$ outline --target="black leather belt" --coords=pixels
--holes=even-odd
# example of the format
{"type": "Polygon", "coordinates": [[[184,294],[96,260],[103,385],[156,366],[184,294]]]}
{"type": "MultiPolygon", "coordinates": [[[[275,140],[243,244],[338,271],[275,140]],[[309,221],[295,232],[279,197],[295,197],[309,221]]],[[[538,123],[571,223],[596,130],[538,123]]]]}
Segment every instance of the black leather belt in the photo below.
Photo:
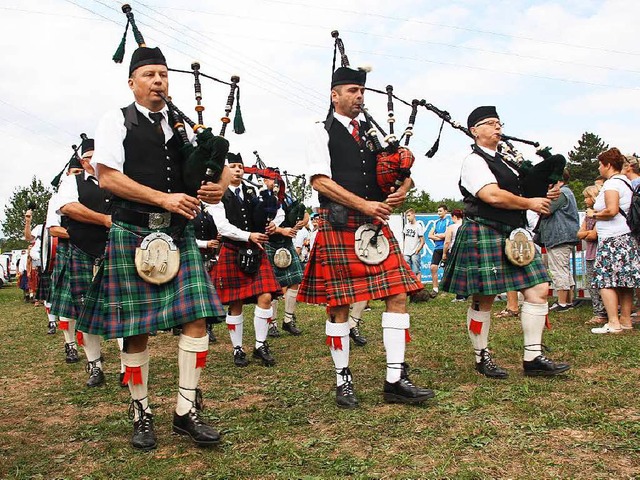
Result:
{"type": "Polygon", "coordinates": [[[183,216],[175,213],[167,212],[141,212],[120,207],[116,209],[113,215],[113,220],[131,224],[140,227],[154,230],[166,228],[183,228],[186,224],[188,220],[183,216]]]}

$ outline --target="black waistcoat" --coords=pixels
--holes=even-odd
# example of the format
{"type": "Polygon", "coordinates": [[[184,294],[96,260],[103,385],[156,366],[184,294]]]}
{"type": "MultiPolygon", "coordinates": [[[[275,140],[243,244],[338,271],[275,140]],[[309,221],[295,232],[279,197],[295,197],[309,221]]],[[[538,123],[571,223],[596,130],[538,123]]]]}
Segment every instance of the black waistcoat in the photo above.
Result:
{"type": "MultiPolygon", "coordinates": [[[[124,169],[123,173],[135,181],[152,189],[168,193],[176,193],[185,192],[185,188],[182,178],[183,159],[180,153],[181,142],[179,134],[175,131],[171,139],[165,144],[163,137],[159,135],[151,121],[132,104],[122,109],[127,133],[123,143],[125,156],[124,169]]],[[[151,212],[164,211],[160,208],[145,204],[129,201],[124,201],[127,206],[140,211],[151,212]]]]}
{"type": "MultiPolygon", "coordinates": [[[[475,197],[462,186],[461,181],[459,181],[459,188],[464,198],[465,210],[465,215],[469,217],[481,217],[515,227],[522,227],[526,225],[525,210],[512,210],[495,207],[490,205],[475,197]]],[[[522,196],[521,186],[519,176],[498,156],[494,158],[475,145],[472,145],[473,152],[485,160],[488,166],[495,177],[500,188],[506,190],[515,195],[522,196]]]]}
{"type": "Polygon", "coordinates": [[[196,239],[201,240],[215,240],[218,235],[218,231],[212,216],[205,209],[201,209],[199,213],[193,220],[194,230],[196,239]]]}
{"type": "MultiPolygon", "coordinates": [[[[366,148],[364,140],[365,132],[368,128],[367,124],[361,123],[360,128],[360,135],[363,140],[359,145],[342,123],[330,115],[324,125],[329,135],[329,141],[328,145],[331,163],[332,180],[347,190],[367,200],[383,201],[384,196],[377,183],[376,174],[376,155],[366,148]]],[[[320,207],[326,207],[330,199],[319,194],[320,207]]]]}
{"type": "MultiPolygon", "coordinates": [[[[82,222],[69,218],[67,230],[70,237],[70,243],[93,257],[97,257],[103,254],[108,235],[109,229],[101,225],[82,222]]],[[[80,173],[76,178],[78,193],[78,201],[87,208],[96,212],[109,215],[111,212],[111,205],[112,193],[100,188],[93,180],[84,178],[84,174],[80,173]]]]}
{"type": "MultiPolygon", "coordinates": [[[[243,192],[244,198],[242,203],[231,189],[227,189],[221,200],[224,206],[227,220],[233,225],[244,231],[251,232],[255,232],[252,211],[252,197],[244,185],[239,186],[243,192]]],[[[235,187],[231,187],[234,191],[235,191],[235,187]]]]}

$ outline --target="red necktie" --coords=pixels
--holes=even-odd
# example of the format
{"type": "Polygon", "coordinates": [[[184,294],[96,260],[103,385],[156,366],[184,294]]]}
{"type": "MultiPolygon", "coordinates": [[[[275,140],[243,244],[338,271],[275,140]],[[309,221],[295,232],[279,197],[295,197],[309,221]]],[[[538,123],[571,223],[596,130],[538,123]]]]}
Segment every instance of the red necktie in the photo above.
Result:
{"type": "Polygon", "coordinates": [[[351,133],[352,136],[357,143],[360,144],[361,139],[359,133],[359,123],[356,119],[352,119],[350,123],[352,125],[353,129],[351,133]]]}

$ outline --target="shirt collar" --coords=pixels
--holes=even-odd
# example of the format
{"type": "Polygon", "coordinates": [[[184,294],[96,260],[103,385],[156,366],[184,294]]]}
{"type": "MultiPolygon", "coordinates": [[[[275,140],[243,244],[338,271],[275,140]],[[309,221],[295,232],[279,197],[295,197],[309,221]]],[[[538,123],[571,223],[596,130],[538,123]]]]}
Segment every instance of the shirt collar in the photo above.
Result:
{"type": "MultiPolygon", "coordinates": [[[[339,114],[334,111],[333,114],[335,119],[339,121],[345,128],[349,129],[350,121],[351,123],[352,119],[346,116],[339,114]]],[[[360,114],[354,119],[360,122],[362,122],[365,120],[363,114],[360,114]]]]}
{"type": "MultiPolygon", "coordinates": [[[[134,101],[136,109],[141,113],[149,120],[153,122],[149,115],[151,112],[149,109],[141,105],[134,101]]],[[[157,113],[162,113],[165,120],[166,121],[168,122],[168,108],[165,103],[165,106],[157,113]]]]}
{"type": "Polygon", "coordinates": [[[478,147],[486,153],[493,157],[495,157],[497,153],[497,151],[496,150],[492,150],[488,148],[478,145],[478,147]]]}

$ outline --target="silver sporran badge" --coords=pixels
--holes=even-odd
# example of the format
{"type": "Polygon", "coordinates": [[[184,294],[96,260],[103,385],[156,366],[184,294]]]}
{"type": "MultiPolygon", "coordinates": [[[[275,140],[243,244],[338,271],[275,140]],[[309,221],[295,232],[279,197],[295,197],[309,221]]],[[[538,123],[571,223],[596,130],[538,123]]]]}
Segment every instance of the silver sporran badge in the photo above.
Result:
{"type": "Polygon", "coordinates": [[[522,228],[516,228],[511,232],[509,236],[505,241],[505,253],[509,261],[516,266],[523,267],[530,264],[535,257],[536,249],[530,232],[522,228]]]}

